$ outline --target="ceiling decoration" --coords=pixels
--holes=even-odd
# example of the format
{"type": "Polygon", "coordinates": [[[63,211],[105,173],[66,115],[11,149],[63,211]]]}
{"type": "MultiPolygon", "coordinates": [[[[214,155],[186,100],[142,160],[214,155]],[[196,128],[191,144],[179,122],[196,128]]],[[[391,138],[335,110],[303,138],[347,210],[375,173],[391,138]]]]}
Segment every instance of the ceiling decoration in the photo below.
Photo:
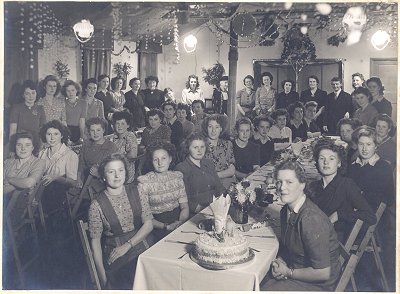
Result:
{"type": "MultiPolygon", "coordinates": [[[[327,44],[338,46],[349,38],[351,31],[348,24],[350,20],[341,21],[350,7],[360,7],[367,18],[358,31],[361,37],[369,40],[378,29],[386,31],[390,37],[390,46],[397,46],[397,3],[366,3],[286,3],[248,2],[244,3],[234,2],[203,2],[199,3],[183,2],[24,2],[10,1],[5,3],[6,46],[12,42],[17,43],[22,51],[38,47],[48,48],[53,43],[43,44],[43,34],[51,34],[53,39],[73,35],[72,25],[83,19],[88,19],[95,27],[94,37],[109,36],[106,32],[111,32],[112,39],[116,42],[127,41],[142,43],[145,49],[152,42],[162,45],[174,43],[177,61],[180,53],[177,44],[180,36],[194,30],[209,29],[216,37],[218,45],[229,44],[231,20],[236,33],[239,48],[249,48],[257,46],[273,46],[279,39],[283,40],[288,30],[294,26],[300,26],[302,34],[306,34],[312,39],[324,31],[328,33],[327,44]]],[[[80,45],[76,42],[68,45],[75,47],[80,45]]],[[[135,52],[136,48],[126,48],[131,52],[135,52]]],[[[91,47],[88,42],[85,48],[91,47]]]]}

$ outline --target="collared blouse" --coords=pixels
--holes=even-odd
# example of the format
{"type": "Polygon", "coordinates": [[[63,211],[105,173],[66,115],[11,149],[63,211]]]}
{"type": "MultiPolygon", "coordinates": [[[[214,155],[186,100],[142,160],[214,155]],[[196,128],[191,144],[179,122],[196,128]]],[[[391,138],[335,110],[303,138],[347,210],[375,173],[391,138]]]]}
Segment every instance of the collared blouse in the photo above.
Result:
{"type": "Polygon", "coordinates": [[[77,154],[64,144],[63,143],[57,153],[50,155],[50,147],[45,148],[39,152],[38,158],[45,160],[46,166],[45,175],[52,175],[65,176],[73,180],[77,180],[78,165],[79,159],[77,154]]]}
{"type": "Polygon", "coordinates": [[[255,92],[252,88],[249,94],[247,91],[247,87],[243,89],[239,90],[236,95],[237,104],[238,104],[243,107],[250,108],[250,110],[254,108],[255,104],[255,92]]]}
{"type": "Polygon", "coordinates": [[[194,91],[193,91],[189,88],[190,89],[186,88],[182,90],[182,93],[181,102],[188,105],[191,105],[194,100],[200,100],[204,102],[205,101],[203,91],[199,88],[194,91]]]}
{"type": "Polygon", "coordinates": [[[89,119],[93,117],[100,117],[104,119],[105,118],[103,102],[96,98],[94,98],[92,102],[93,103],[87,103],[87,119],[89,119]]]}

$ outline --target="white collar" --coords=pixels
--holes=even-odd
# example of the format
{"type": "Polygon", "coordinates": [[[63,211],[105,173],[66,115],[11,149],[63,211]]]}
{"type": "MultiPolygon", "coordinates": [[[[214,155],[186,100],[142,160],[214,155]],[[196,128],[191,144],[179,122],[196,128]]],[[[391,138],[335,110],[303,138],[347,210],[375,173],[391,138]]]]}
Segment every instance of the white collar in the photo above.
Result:
{"type": "Polygon", "coordinates": [[[366,162],[368,163],[363,163],[363,161],[359,158],[361,157],[357,157],[357,160],[356,158],[355,163],[360,164],[362,166],[366,165],[367,164],[371,164],[369,165],[374,166],[376,163],[380,158],[378,154],[376,153],[366,162]]]}
{"type": "MultiPolygon", "coordinates": [[[[293,209],[293,211],[294,213],[298,213],[300,209],[303,205],[306,200],[306,196],[303,194],[300,199],[299,199],[297,203],[293,209]]],[[[288,210],[290,211],[289,207],[288,205],[288,210]]]]}

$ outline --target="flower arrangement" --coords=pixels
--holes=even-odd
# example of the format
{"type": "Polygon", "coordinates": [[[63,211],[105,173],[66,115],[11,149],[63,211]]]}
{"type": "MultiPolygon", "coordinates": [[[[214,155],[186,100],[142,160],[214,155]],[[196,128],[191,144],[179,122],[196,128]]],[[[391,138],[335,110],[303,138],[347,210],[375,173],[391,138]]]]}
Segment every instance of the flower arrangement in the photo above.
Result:
{"type": "Polygon", "coordinates": [[[218,62],[214,65],[214,66],[208,69],[204,68],[202,68],[203,75],[204,73],[205,75],[203,77],[204,81],[208,83],[209,85],[213,86],[218,87],[219,83],[219,81],[224,74],[225,72],[225,70],[222,64],[218,62]]]}
{"type": "Polygon", "coordinates": [[[132,69],[132,66],[128,63],[125,62],[125,63],[118,62],[113,65],[113,71],[117,76],[122,77],[127,77],[130,73],[132,69]]]}
{"type": "Polygon", "coordinates": [[[254,203],[256,199],[256,195],[255,190],[250,188],[250,182],[245,180],[241,182],[231,186],[228,192],[232,199],[232,203],[235,205],[244,206],[254,203]]]}
{"type": "Polygon", "coordinates": [[[63,79],[68,77],[70,73],[70,70],[68,64],[64,63],[60,60],[57,60],[54,65],[54,69],[56,70],[57,74],[60,79],[63,79]]]}

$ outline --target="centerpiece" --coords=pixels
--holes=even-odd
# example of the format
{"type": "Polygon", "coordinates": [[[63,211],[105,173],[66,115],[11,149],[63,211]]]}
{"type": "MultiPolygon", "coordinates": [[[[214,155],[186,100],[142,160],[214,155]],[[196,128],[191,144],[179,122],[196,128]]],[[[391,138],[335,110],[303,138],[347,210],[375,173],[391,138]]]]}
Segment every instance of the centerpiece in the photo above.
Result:
{"type": "Polygon", "coordinates": [[[246,224],[248,221],[248,214],[249,206],[255,202],[256,198],[256,194],[253,188],[250,188],[250,182],[246,180],[236,184],[232,184],[228,190],[228,194],[231,196],[232,202],[231,208],[230,210],[230,214],[233,220],[234,221],[239,224],[246,224]]]}

